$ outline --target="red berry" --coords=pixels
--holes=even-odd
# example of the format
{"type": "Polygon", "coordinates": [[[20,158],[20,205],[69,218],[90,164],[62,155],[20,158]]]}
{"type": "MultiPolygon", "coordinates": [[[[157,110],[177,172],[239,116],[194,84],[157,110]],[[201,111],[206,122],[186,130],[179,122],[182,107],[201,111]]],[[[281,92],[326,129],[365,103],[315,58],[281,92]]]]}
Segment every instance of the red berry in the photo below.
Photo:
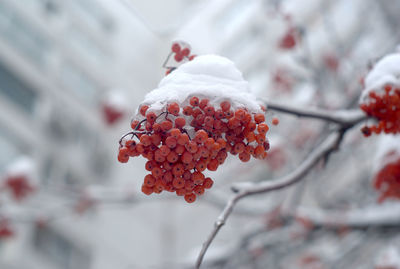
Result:
{"type": "Polygon", "coordinates": [[[190,53],[190,49],[188,48],[184,48],[181,53],[182,53],[183,56],[189,56],[190,53]]]}
{"type": "Polygon", "coordinates": [[[261,123],[265,121],[265,115],[261,113],[258,113],[254,115],[254,120],[257,124],[261,123]]]}
{"type": "Polygon", "coordinates": [[[266,134],[268,132],[269,128],[267,124],[263,123],[262,123],[258,125],[257,129],[260,134],[266,134]]]}
{"type": "Polygon", "coordinates": [[[208,178],[205,178],[203,185],[204,188],[209,189],[211,188],[214,182],[213,181],[211,178],[207,177],[208,178]]]}
{"type": "Polygon", "coordinates": [[[173,43],[171,48],[172,52],[179,53],[181,50],[181,46],[177,43],[175,42],[173,43]]]}
{"type": "Polygon", "coordinates": [[[157,115],[153,112],[149,112],[146,114],[146,118],[148,122],[153,123],[154,123],[157,117],[157,115]]]}
{"type": "Polygon", "coordinates": [[[168,130],[172,129],[173,125],[171,121],[170,120],[166,120],[160,123],[160,125],[161,129],[166,132],[166,131],[170,131],[168,130]]]}
{"type": "Polygon", "coordinates": [[[190,100],[190,104],[194,107],[199,106],[199,98],[194,96],[195,97],[191,97],[190,100]]]}
{"type": "Polygon", "coordinates": [[[140,114],[143,116],[147,115],[146,114],[147,109],[148,111],[149,106],[145,105],[142,105],[140,108],[140,114]]]}
{"type": "Polygon", "coordinates": [[[200,109],[205,110],[205,108],[208,104],[209,103],[209,99],[202,99],[199,104],[200,109]]]}
{"type": "Polygon", "coordinates": [[[156,180],[151,174],[147,174],[149,175],[146,175],[144,179],[144,183],[143,184],[148,187],[153,187],[155,184],[156,180]]]}
{"type": "Polygon", "coordinates": [[[185,185],[185,182],[183,178],[179,176],[178,176],[174,178],[172,182],[174,188],[178,189],[182,189],[185,185]]]}
{"type": "Polygon", "coordinates": [[[274,125],[278,125],[279,123],[279,119],[277,118],[273,118],[272,121],[273,126],[274,125]]]}
{"type": "Polygon", "coordinates": [[[183,59],[183,55],[179,52],[175,54],[174,59],[178,62],[182,61],[183,59]]]}
{"type": "Polygon", "coordinates": [[[178,103],[174,102],[174,103],[169,104],[167,108],[167,111],[175,116],[178,116],[179,114],[180,108],[178,103]]]}
{"type": "Polygon", "coordinates": [[[196,199],[196,195],[192,193],[190,194],[186,194],[184,197],[185,201],[189,203],[193,203],[196,199]]]}
{"type": "Polygon", "coordinates": [[[173,148],[175,148],[177,144],[177,140],[174,137],[170,136],[166,138],[165,143],[168,147],[172,149],[173,148]]]}
{"type": "Polygon", "coordinates": [[[224,101],[220,103],[220,108],[221,106],[222,111],[226,112],[230,110],[231,106],[230,102],[228,101],[224,101]]]}
{"type": "Polygon", "coordinates": [[[185,118],[181,117],[179,117],[175,119],[175,128],[179,128],[179,129],[184,127],[186,125],[186,121],[185,118]]]}

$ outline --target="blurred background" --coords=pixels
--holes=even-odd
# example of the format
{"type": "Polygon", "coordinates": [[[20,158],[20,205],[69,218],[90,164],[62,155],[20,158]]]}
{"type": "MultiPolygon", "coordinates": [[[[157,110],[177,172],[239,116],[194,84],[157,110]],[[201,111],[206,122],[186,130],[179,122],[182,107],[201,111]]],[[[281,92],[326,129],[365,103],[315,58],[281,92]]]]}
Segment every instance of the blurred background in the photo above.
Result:
{"type": "MultiPolygon", "coordinates": [[[[168,194],[145,196],[139,191],[145,172],[143,158],[136,158],[127,164],[117,163],[118,139],[130,129],[130,119],[146,93],[155,88],[166,72],[162,67],[174,40],[186,40],[195,54],[218,53],[234,61],[255,94],[260,97],[301,106],[317,106],[328,109],[356,108],[362,88],[362,80],[371,65],[386,53],[395,51],[400,37],[400,2],[395,0],[302,0],[178,0],[164,1],[114,0],[28,0],[24,1],[0,0],[0,177],[3,183],[0,194],[0,269],[79,269],[190,268],[213,223],[230,195],[230,186],[233,182],[272,179],[294,169],[330,128],[324,123],[268,112],[267,118],[278,116],[281,123],[270,132],[271,151],[267,161],[253,161],[245,165],[232,158],[217,172],[210,173],[215,180],[215,187],[193,204],[184,203],[183,198],[168,194]],[[12,174],[24,179],[15,185],[6,183],[12,174]]],[[[251,198],[240,204],[207,253],[204,268],[400,268],[399,205],[391,200],[377,206],[377,195],[371,186],[375,161],[373,154],[381,142],[375,138],[363,139],[358,127],[347,135],[340,152],[331,156],[326,168],[319,167],[301,183],[286,190],[251,198]],[[351,225],[334,225],[347,212],[359,213],[351,225]],[[363,212],[382,213],[379,221],[363,221],[363,212]]]]}

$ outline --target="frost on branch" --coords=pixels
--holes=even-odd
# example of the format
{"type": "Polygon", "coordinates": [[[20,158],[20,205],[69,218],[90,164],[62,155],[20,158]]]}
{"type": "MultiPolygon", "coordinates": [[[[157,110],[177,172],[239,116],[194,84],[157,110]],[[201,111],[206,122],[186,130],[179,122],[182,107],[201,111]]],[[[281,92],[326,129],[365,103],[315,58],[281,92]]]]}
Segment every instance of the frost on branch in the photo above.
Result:
{"type": "Polygon", "coordinates": [[[195,201],[197,196],[202,194],[213,185],[213,180],[203,174],[204,170],[216,171],[225,161],[229,153],[238,156],[241,161],[246,162],[252,157],[262,159],[266,157],[269,144],[266,135],[269,127],[265,122],[264,111],[254,96],[250,93],[248,84],[231,61],[222,57],[213,55],[197,56],[177,68],[162,80],[157,88],[148,94],[138,109],[131,123],[133,131],[121,138],[118,158],[119,162],[127,162],[130,157],[142,156],[148,159],[145,169],[150,172],[145,178],[141,190],[148,195],[165,191],[174,192],[179,196],[184,196],[185,200],[190,203],[195,201]]]}
{"type": "Polygon", "coordinates": [[[400,53],[390,54],[379,61],[368,74],[365,80],[365,88],[360,100],[360,107],[367,115],[377,119],[378,123],[370,127],[365,126],[362,130],[365,136],[368,136],[374,133],[378,134],[382,132],[389,133],[396,133],[400,132],[400,53]]]}

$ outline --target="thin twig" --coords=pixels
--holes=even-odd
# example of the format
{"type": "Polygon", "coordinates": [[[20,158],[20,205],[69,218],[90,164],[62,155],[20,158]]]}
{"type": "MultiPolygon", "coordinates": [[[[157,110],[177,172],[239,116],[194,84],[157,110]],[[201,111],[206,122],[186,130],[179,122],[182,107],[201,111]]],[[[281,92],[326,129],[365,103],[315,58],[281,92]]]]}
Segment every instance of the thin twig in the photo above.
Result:
{"type": "Polygon", "coordinates": [[[314,108],[299,108],[288,105],[285,105],[267,101],[263,101],[266,105],[268,109],[294,115],[301,117],[305,117],[323,120],[326,121],[342,125],[343,127],[352,126],[366,119],[368,117],[360,109],[348,110],[337,110],[333,111],[314,108]]]}

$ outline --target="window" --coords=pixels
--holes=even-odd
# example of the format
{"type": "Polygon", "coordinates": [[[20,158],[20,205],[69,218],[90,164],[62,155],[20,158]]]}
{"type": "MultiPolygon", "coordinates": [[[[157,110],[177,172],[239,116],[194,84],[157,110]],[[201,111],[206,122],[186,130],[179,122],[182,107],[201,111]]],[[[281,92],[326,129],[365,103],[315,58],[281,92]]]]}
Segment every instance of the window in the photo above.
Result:
{"type": "Polygon", "coordinates": [[[51,261],[59,266],[59,268],[66,269],[85,269],[90,268],[90,256],[86,249],[78,246],[69,239],[54,230],[50,227],[37,227],[34,233],[34,244],[38,252],[45,255],[51,261]]]}
{"type": "Polygon", "coordinates": [[[37,93],[23,81],[20,79],[2,63],[0,61],[0,93],[7,97],[10,100],[28,113],[33,113],[37,97],[37,93]]]}
{"type": "Polygon", "coordinates": [[[51,48],[49,43],[47,39],[43,37],[41,33],[36,29],[32,25],[32,24],[15,12],[15,10],[7,6],[4,2],[0,2],[0,30],[1,36],[9,42],[12,47],[16,49],[21,53],[28,57],[36,63],[40,65],[44,64],[51,48]]]}
{"type": "Polygon", "coordinates": [[[0,175],[2,174],[10,163],[21,155],[27,153],[26,151],[27,149],[23,142],[16,138],[16,136],[12,135],[7,129],[2,126],[0,126],[0,146],[1,150],[0,159],[0,175]]]}
{"type": "Polygon", "coordinates": [[[72,65],[68,63],[64,63],[61,69],[61,79],[64,85],[70,90],[74,92],[77,96],[81,98],[86,102],[93,104],[97,102],[96,95],[98,89],[94,82],[84,73],[77,67],[72,65]]]}
{"type": "Polygon", "coordinates": [[[113,32],[113,31],[115,27],[114,23],[111,17],[107,15],[104,9],[100,4],[95,2],[96,1],[88,0],[75,0],[74,3],[79,9],[83,14],[83,17],[89,20],[89,22],[93,25],[98,26],[106,32],[113,32]]]}

